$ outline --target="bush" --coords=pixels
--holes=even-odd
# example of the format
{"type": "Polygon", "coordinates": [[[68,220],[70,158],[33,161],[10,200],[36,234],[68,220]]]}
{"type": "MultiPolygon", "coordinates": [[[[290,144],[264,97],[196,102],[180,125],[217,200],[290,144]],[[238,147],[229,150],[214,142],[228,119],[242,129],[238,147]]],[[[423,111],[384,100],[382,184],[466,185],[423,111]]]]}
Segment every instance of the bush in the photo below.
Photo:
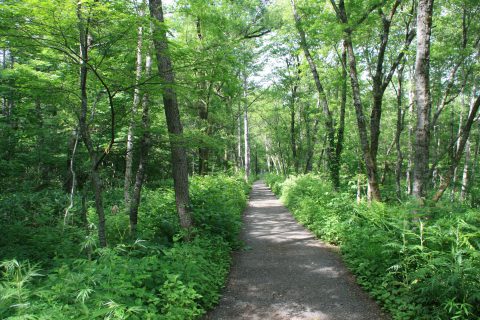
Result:
{"type": "MultiPolygon", "coordinates": [[[[95,249],[96,230],[90,230],[90,234],[81,242],[79,237],[70,243],[73,247],[57,249],[75,252],[74,257],[56,254],[51,262],[41,266],[51,268],[40,270],[40,265],[31,265],[28,261],[6,260],[0,265],[0,319],[160,319],[165,320],[198,318],[218,302],[221,288],[228,273],[231,248],[238,246],[237,237],[241,224],[241,214],[245,206],[248,184],[236,177],[217,176],[213,177],[197,177],[192,180],[191,189],[192,208],[196,224],[191,241],[183,243],[176,212],[173,190],[164,186],[155,190],[145,190],[139,214],[139,234],[144,240],[129,242],[126,236],[128,229],[128,218],[126,214],[109,215],[107,221],[110,248],[95,249]]],[[[43,227],[38,230],[47,230],[56,239],[60,239],[61,235],[43,227]]],[[[95,222],[96,216],[91,209],[88,218],[95,222]]],[[[65,234],[73,231],[75,227],[66,227],[65,234]]],[[[25,255],[31,258],[36,255],[25,255]]]]}
{"type": "MultiPolygon", "coordinates": [[[[281,185],[282,200],[291,210],[298,221],[306,226],[319,237],[332,243],[340,244],[342,254],[347,265],[357,275],[357,281],[391,313],[395,319],[472,319],[480,317],[480,216],[475,210],[449,206],[421,207],[408,203],[401,205],[387,205],[380,203],[369,204],[365,203],[356,204],[353,195],[333,192],[323,179],[314,175],[303,175],[286,179],[281,185]]],[[[268,178],[266,182],[278,188],[280,179],[268,178]]]]}

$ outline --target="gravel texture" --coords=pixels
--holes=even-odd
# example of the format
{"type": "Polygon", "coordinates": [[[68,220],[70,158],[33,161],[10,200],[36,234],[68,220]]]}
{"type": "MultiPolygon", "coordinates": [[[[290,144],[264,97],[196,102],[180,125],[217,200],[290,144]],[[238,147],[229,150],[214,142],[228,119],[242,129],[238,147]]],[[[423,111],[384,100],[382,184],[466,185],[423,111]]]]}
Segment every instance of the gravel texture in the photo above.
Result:
{"type": "Polygon", "coordinates": [[[263,182],[256,182],[251,193],[249,203],[244,216],[244,227],[241,234],[242,239],[245,243],[245,249],[234,253],[232,267],[228,282],[218,306],[204,317],[207,319],[273,319],[277,320],[310,319],[320,320],[344,319],[348,320],[365,319],[388,319],[376,304],[355,282],[354,278],[344,265],[335,247],[326,244],[318,240],[307,230],[296,222],[290,213],[273,194],[263,182]]]}

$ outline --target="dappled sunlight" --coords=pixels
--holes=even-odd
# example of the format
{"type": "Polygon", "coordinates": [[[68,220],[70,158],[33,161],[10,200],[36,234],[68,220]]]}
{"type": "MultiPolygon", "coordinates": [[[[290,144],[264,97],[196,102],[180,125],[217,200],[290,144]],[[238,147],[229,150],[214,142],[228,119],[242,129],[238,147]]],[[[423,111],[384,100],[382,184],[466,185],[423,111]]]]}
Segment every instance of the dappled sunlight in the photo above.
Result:
{"type": "Polygon", "coordinates": [[[338,254],[331,250],[332,246],[317,240],[314,235],[296,222],[290,213],[265,185],[256,182],[253,188],[249,205],[245,213],[242,237],[246,247],[234,254],[234,260],[229,282],[220,303],[219,307],[209,314],[205,319],[277,319],[281,320],[302,319],[320,319],[324,320],[345,319],[383,319],[383,315],[379,309],[355,283],[354,278],[343,265],[338,254]]]}

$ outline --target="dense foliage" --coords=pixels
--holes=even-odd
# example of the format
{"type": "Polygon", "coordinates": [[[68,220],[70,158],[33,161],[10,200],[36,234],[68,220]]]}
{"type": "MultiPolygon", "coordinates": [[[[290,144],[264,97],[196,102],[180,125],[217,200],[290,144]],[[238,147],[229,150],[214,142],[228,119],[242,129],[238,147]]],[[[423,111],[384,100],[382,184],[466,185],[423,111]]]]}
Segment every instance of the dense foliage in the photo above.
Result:
{"type": "Polygon", "coordinates": [[[478,233],[480,129],[479,109],[480,4],[478,0],[123,0],[1,0],[0,5],[0,237],[1,278],[0,317],[27,318],[193,318],[214,304],[228,266],[228,251],[239,246],[236,239],[248,184],[257,173],[265,172],[288,175],[315,173],[297,178],[267,177],[274,191],[282,195],[299,220],[324,239],[341,245],[344,255],[361,282],[397,317],[478,318],[478,233]]]}
{"type": "Polygon", "coordinates": [[[474,319],[480,317],[480,219],[477,210],[469,209],[463,206],[449,205],[433,207],[421,207],[407,203],[400,205],[369,204],[365,202],[356,203],[353,192],[334,192],[322,176],[308,174],[285,179],[274,175],[266,176],[267,182],[292,212],[298,221],[310,229],[317,237],[340,246],[343,258],[356,277],[357,281],[393,315],[394,319],[474,319]]]}
{"type": "MultiPolygon", "coordinates": [[[[111,229],[108,248],[96,248],[95,232],[76,229],[72,226],[65,228],[62,222],[53,223],[51,217],[62,213],[55,211],[53,198],[43,198],[43,207],[51,210],[38,211],[24,204],[23,211],[18,213],[16,222],[1,221],[4,228],[1,246],[0,317],[6,319],[192,319],[202,314],[217,302],[229,268],[231,248],[238,248],[237,239],[248,186],[242,178],[237,179],[223,176],[193,178],[191,189],[193,208],[197,227],[194,239],[189,242],[181,241],[182,235],[177,217],[171,186],[146,191],[140,210],[139,239],[129,241],[125,237],[128,233],[128,216],[123,213],[109,216],[111,229]]],[[[2,210],[8,209],[9,203],[5,201],[1,204],[2,210]]],[[[88,221],[96,216],[92,214],[88,221]]],[[[24,203],[18,202],[19,208],[24,203]]]]}

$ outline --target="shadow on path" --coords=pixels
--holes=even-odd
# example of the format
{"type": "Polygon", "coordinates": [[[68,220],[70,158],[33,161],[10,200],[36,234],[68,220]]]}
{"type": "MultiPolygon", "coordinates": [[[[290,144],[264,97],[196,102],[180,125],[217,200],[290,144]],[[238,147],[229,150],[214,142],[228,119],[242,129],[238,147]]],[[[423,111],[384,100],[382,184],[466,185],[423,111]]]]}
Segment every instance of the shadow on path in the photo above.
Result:
{"type": "Polygon", "coordinates": [[[251,320],[270,319],[286,320],[297,319],[333,320],[340,319],[350,320],[363,319],[367,320],[387,319],[380,309],[357,284],[342,262],[340,256],[328,245],[318,240],[308,231],[297,223],[289,212],[266,186],[263,182],[256,182],[253,186],[249,203],[244,216],[244,226],[241,236],[248,249],[235,253],[228,282],[218,306],[207,315],[204,319],[247,319],[251,320]]]}

